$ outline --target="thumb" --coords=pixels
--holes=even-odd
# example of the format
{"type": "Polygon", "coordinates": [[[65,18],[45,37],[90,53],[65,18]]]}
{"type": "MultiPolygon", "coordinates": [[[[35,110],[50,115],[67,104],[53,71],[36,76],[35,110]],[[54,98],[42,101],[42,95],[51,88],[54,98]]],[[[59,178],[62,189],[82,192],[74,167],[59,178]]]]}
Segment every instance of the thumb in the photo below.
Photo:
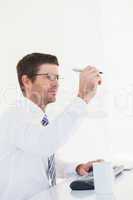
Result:
{"type": "Polygon", "coordinates": [[[79,175],[84,176],[84,175],[88,175],[88,172],[86,170],[82,168],[81,170],[80,168],[79,175]]]}

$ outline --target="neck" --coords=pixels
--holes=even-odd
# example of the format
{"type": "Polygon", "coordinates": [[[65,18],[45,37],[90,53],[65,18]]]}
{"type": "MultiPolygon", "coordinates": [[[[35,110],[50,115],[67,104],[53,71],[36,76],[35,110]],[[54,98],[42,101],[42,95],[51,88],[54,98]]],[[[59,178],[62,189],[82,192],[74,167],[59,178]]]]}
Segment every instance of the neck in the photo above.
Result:
{"type": "Polygon", "coordinates": [[[36,105],[40,107],[43,112],[45,112],[46,106],[48,105],[36,105]]]}
{"type": "Polygon", "coordinates": [[[30,100],[39,107],[40,107],[43,112],[45,112],[45,111],[47,104],[48,103],[45,104],[41,102],[43,101],[38,101],[38,97],[37,99],[35,96],[23,95],[30,100]]]}

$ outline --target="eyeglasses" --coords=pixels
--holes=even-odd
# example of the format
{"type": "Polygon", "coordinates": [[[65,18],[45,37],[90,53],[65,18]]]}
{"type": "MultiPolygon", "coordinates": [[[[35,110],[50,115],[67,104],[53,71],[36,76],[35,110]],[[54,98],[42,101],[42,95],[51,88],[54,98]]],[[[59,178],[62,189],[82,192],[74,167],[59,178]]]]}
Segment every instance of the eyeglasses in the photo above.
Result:
{"type": "Polygon", "coordinates": [[[34,76],[42,76],[42,75],[46,76],[48,80],[53,81],[61,79],[62,79],[64,78],[59,76],[59,75],[47,73],[42,73],[38,74],[34,74],[34,76]]]}

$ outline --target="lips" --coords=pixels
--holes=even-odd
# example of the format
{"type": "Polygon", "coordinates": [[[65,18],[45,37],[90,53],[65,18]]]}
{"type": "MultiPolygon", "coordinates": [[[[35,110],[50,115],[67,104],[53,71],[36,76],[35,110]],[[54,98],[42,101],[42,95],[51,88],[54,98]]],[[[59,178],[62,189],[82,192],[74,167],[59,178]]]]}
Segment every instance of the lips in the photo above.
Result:
{"type": "Polygon", "coordinates": [[[57,91],[55,90],[51,91],[48,92],[51,94],[52,94],[56,95],[57,91]]]}
{"type": "Polygon", "coordinates": [[[58,91],[56,90],[49,90],[49,92],[57,93],[56,92],[58,91]]]}

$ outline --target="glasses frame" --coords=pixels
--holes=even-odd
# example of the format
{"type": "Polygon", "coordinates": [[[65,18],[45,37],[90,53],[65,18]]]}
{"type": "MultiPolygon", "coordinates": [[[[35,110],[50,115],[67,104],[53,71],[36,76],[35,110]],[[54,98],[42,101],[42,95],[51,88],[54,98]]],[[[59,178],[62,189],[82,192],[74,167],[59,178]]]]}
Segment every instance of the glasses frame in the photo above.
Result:
{"type": "Polygon", "coordinates": [[[44,75],[47,76],[48,80],[54,81],[57,80],[57,81],[61,79],[64,79],[58,75],[49,73],[39,73],[37,74],[32,75],[35,76],[40,76],[44,75]],[[55,78],[49,78],[53,76],[55,78]]]}

